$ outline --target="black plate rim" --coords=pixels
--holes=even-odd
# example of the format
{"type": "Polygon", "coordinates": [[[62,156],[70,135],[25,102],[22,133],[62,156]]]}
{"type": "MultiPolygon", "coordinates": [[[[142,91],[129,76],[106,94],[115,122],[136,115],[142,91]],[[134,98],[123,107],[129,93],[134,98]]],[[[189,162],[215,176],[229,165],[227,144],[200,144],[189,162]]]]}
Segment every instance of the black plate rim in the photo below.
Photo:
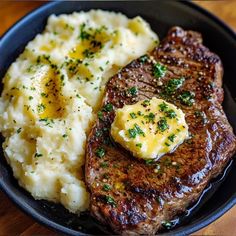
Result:
{"type": "MultiPolygon", "coordinates": [[[[75,230],[70,229],[66,227],[52,221],[41,215],[35,210],[32,208],[28,208],[28,205],[23,202],[20,202],[17,196],[15,196],[13,192],[9,190],[7,186],[4,182],[2,178],[0,178],[0,190],[5,193],[8,198],[19,208],[27,215],[33,218],[37,222],[45,226],[50,229],[69,235],[89,235],[82,232],[75,230]]],[[[183,226],[169,233],[164,234],[167,235],[188,235],[199,230],[208,225],[219,218],[236,204],[236,192],[228,201],[215,211],[207,216],[202,218],[197,221],[192,225],[183,226]]],[[[30,20],[30,18],[34,17],[47,9],[56,5],[62,1],[49,1],[49,2],[31,11],[27,14],[21,18],[8,29],[0,38],[0,44],[7,40],[11,33],[14,33],[14,30],[22,24],[30,20]]],[[[181,0],[180,2],[185,5],[201,13],[212,20],[217,24],[225,31],[236,41],[236,33],[222,20],[208,11],[199,6],[192,2],[188,1],[181,0]]]]}

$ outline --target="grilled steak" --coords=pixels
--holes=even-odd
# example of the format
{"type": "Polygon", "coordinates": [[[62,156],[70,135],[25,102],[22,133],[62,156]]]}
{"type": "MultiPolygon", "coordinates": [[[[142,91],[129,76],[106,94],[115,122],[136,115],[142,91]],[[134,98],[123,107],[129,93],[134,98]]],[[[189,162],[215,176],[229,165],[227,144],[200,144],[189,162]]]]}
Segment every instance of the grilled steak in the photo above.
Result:
{"type": "Polygon", "coordinates": [[[133,61],[108,81],[102,107],[95,124],[89,136],[87,144],[86,169],[86,181],[91,194],[91,214],[104,224],[109,224],[116,233],[129,234],[154,234],[176,215],[185,211],[188,206],[196,201],[211,179],[219,174],[226,165],[236,150],[236,140],[231,127],[227,120],[221,105],[223,98],[222,80],[223,70],[221,62],[218,56],[202,45],[202,37],[198,32],[186,31],[178,27],[173,27],[161,44],[148,55],[133,61]],[[173,152],[165,155],[156,162],[148,163],[134,157],[126,150],[112,140],[109,131],[115,115],[115,110],[122,107],[126,104],[133,104],[140,100],[155,97],[162,98],[181,108],[185,114],[186,120],[189,127],[190,137],[173,152]],[[171,79],[185,77],[185,83],[173,93],[168,94],[168,84],[171,79]],[[164,77],[158,78],[154,75],[154,66],[158,62],[168,68],[164,77]],[[132,95],[126,91],[135,86],[138,92],[132,95]]]}

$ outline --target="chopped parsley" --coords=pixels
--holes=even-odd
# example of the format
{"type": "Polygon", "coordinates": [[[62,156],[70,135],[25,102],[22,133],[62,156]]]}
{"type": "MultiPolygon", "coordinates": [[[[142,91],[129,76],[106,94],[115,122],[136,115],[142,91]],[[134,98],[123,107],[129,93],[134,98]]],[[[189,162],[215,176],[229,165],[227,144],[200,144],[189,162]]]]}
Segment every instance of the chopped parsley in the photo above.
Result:
{"type": "Polygon", "coordinates": [[[168,81],[164,89],[164,93],[167,95],[171,95],[175,93],[176,90],[182,86],[185,80],[182,76],[181,78],[175,78],[168,81]]]}
{"type": "Polygon", "coordinates": [[[110,196],[105,196],[105,199],[106,203],[114,207],[116,206],[116,203],[114,199],[110,196]]]}
{"type": "Polygon", "coordinates": [[[103,132],[99,130],[96,130],[95,135],[97,137],[103,136],[102,135],[103,132]]]}
{"type": "Polygon", "coordinates": [[[107,191],[111,190],[111,186],[108,184],[104,184],[103,186],[103,190],[106,191],[107,191]]]}
{"type": "Polygon", "coordinates": [[[113,105],[111,103],[107,103],[103,108],[102,110],[106,112],[109,112],[113,110],[113,105]]]}
{"type": "Polygon", "coordinates": [[[41,93],[42,98],[43,97],[47,97],[48,95],[44,93],[41,93]]]}
{"type": "Polygon", "coordinates": [[[18,135],[20,133],[22,128],[18,128],[17,131],[18,135]]]}
{"type": "Polygon", "coordinates": [[[168,126],[167,121],[165,117],[162,117],[157,123],[158,129],[162,132],[163,132],[169,128],[169,124],[168,126]]]}
{"type": "Polygon", "coordinates": [[[175,118],[177,115],[173,109],[169,109],[171,110],[166,111],[166,116],[169,118],[175,118]]]}
{"type": "Polygon", "coordinates": [[[63,134],[62,137],[65,138],[69,136],[67,134],[63,134]]]}
{"type": "Polygon", "coordinates": [[[33,155],[37,158],[40,157],[44,156],[43,155],[39,153],[35,153],[35,155],[33,155]]]}
{"type": "Polygon", "coordinates": [[[177,137],[175,136],[177,135],[173,134],[169,136],[168,135],[168,139],[172,142],[174,142],[174,139],[177,137]]]}
{"type": "Polygon", "coordinates": [[[86,25],[84,22],[82,25],[81,23],[80,29],[80,33],[79,37],[82,41],[85,40],[89,40],[91,38],[91,34],[85,30],[86,25]]]}
{"type": "Polygon", "coordinates": [[[94,52],[89,49],[85,49],[82,53],[85,58],[93,58],[94,52]]]}
{"type": "Polygon", "coordinates": [[[160,111],[165,112],[163,111],[167,111],[168,107],[168,105],[164,102],[160,104],[159,105],[160,111]]]}
{"type": "Polygon", "coordinates": [[[162,66],[159,62],[157,63],[153,66],[153,73],[156,78],[160,78],[165,76],[167,68],[166,70],[166,68],[163,64],[162,66]]]}
{"type": "Polygon", "coordinates": [[[135,87],[131,87],[128,91],[129,94],[133,96],[137,95],[138,92],[138,88],[134,86],[135,87]]]}
{"type": "Polygon", "coordinates": [[[150,100],[145,100],[140,104],[145,107],[146,107],[150,105],[150,100]]]}
{"type": "Polygon", "coordinates": [[[140,57],[139,60],[141,63],[144,63],[148,61],[148,55],[144,55],[140,57]]]}
{"type": "Polygon", "coordinates": [[[52,126],[50,125],[54,124],[54,120],[52,119],[46,118],[42,118],[44,119],[40,119],[39,122],[45,122],[45,125],[51,127],[52,129],[52,126]]]}
{"type": "Polygon", "coordinates": [[[137,115],[133,112],[131,112],[130,115],[132,119],[138,118],[137,117],[137,115]]]}
{"type": "Polygon", "coordinates": [[[42,113],[45,109],[46,108],[44,104],[39,104],[37,107],[37,109],[38,113],[42,113]]]}
{"type": "Polygon", "coordinates": [[[107,162],[104,162],[100,164],[100,167],[105,168],[107,168],[109,166],[107,162]]]}
{"type": "Polygon", "coordinates": [[[194,102],[195,94],[194,92],[188,91],[184,91],[179,95],[178,99],[179,98],[181,103],[188,106],[192,106],[194,102]]]}
{"type": "Polygon", "coordinates": [[[145,117],[148,121],[149,122],[154,122],[155,116],[155,114],[151,112],[149,114],[144,116],[144,119],[145,117]]]}
{"type": "Polygon", "coordinates": [[[139,111],[136,113],[140,116],[142,116],[143,115],[141,111],[139,111]]]}
{"type": "Polygon", "coordinates": [[[162,226],[166,228],[167,229],[171,229],[172,227],[172,223],[168,221],[162,221],[162,226]]]}
{"type": "Polygon", "coordinates": [[[29,96],[29,100],[32,100],[34,98],[31,96],[29,96]]]}
{"type": "Polygon", "coordinates": [[[129,137],[132,138],[136,138],[137,135],[143,135],[141,136],[145,137],[145,134],[139,126],[138,126],[135,122],[134,127],[133,129],[128,129],[129,137]]]}
{"type": "Polygon", "coordinates": [[[142,148],[142,143],[137,143],[136,146],[140,148],[142,148]]]}
{"type": "Polygon", "coordinates": [[[103,120],[104,116],[103,118],[103,114],[102,111],[98,111],[97,115],[99,119],[99,120],[103,120]]]}
{"type": "Polygon", "coordinates": [[[148,165],[150,165],[154,163],[155,161],[152,159],[149,159],[145,160],[145,163],[148,165]]]}
{"type": "Polygon", "coordinates": [[[100,147],[96,149],[95,153],[97,157],[102,158],[105,154],[105,149],[101,147],[100,147]]]}

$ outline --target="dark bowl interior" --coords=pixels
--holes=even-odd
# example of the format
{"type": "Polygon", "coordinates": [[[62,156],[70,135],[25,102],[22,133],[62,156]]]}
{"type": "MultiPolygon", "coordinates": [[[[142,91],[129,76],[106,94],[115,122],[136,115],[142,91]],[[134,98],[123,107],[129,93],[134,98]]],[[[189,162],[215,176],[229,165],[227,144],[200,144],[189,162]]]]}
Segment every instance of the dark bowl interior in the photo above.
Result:
{"type": "MultiPolygon", "coordinates": [[[[234,78],[236,74],[236,36],[228,27],[211,15],[198,7],[188,2],[167,1],[127,2],[92,2],[88,1],[80,2],[69,2],[53,2],[45,5],[24,18],[9,30],[3,37],[0,42],[0,78],[2,78],[9,66],[23,50],[26,44],[35,37],[36,34],[42,32],[45,26],[48,16],[52,14],[70,13],[74,11],[86,10],[99,8],[106,10],[111,10],[123,13],[130,17],[140,15],[149,22],[153,30],[158,33],[161,40],[164,37],[170,27],[178,25],[184,28],[198,31],[202,33],[205,45],[220,56],[223,62],[225,72],[224,77],[224,86],[225,92],[224,109],[231,124],[236,133],[236,81],[234,78]]],[[[85,213],[78,217],[70,213],[61,206],[44,201],[36,201],[30,195],[19,186],[14,178],[11,170],[5,160],[1,149],[0,168],[0,186],[5,193],[23,210],[38,221],[61,232],[68,234],[75,235],[86,233],[93,234],[99,234],[110,233],[109,229],[105,228],[85,213]]],[[[236,175],[236,161],[233,160],[223,174],[212,182],[202,196],[198,203],[191,208],[178,220],[172,221],[178,224],[171,230],[164,233],[178,235],[189,234],[205,226],[213,221],[223,214],[236,203],[236,187],[235,183],[236,175]]]]}

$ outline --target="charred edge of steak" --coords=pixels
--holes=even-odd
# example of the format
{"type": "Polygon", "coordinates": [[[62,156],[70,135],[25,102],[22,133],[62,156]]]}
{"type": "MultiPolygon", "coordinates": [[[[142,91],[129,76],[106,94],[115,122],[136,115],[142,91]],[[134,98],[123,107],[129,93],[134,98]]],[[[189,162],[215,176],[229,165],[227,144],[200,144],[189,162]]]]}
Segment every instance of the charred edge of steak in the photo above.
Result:
{"type": "Polygon", "coordinates": [[[91,194],[91,213],[104,224],[109,224],[115,232],[127,234],[153,234],[162,227],[162,222],[170,220],[179,213],[185,211],[188,206],[196,201],[212,177],[220,173],[235,151],[236,147],[235,137],[220,104],[223,99],[222,80],[223,70],[220,58],[202,45],[202,39],[200,34],[190,31],[185,31],[178,27],[174,27],[169,32],[167,36],[161,43],[158,48],[154,49],[150,54],[133,61],[108,81],[104,100],[96,122],[88,138],[86,160],[86,182],[91,194]],[[126,104],[132,104],[143,99],[148,99],[154,96],[172,102],[184,111],[189,128],[191,138],[178,147],[175,152],[164,156],[156,163],[146,163],[133,157],[125,150],[113,141],[110,135],[110,126],[114,119],[116,109],[122,107],[126,104]],[[167,87],[173,78],[184,78],[184,84],[175,91],[170,91],[167,87]],[[154,66],[159,63],[167,68],[165,75],[159,78],[155,76],[154,66]]]}

